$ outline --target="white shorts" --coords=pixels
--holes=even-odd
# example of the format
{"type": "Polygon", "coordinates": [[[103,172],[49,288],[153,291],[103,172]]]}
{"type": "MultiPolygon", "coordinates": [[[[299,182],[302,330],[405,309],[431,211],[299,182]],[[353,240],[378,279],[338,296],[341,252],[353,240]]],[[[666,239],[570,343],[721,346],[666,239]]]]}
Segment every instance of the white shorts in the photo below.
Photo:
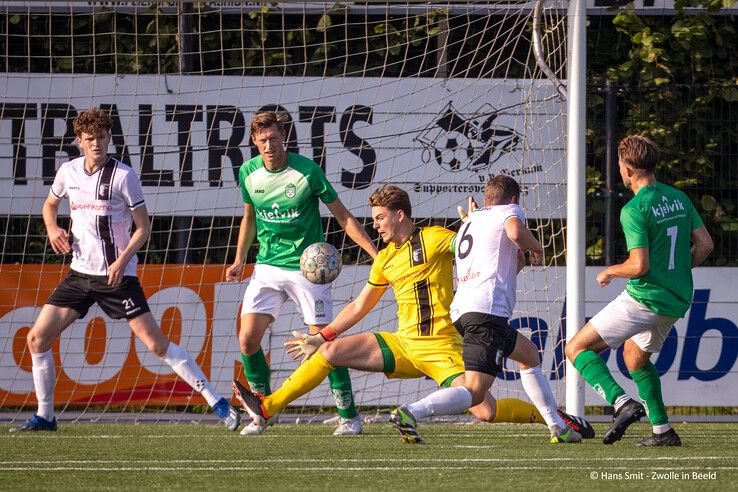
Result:
{"type": "Polygon", "coordinates": [[[331,284],[320,285],[314,284],[306,279],[299,270],[287,270],[270,265],[256,264],[244,295],[241,311],[241,315],[252,313],[267,314],[276,319],[282,306],[287,299],[291,299],[299,309],[302,314],[304,323],[308,325],[326,325],[333,319],[331,284]]]}
{"type": "Polygon", "coordinates": [[[679,318],[657,314],[631,297],[625,290],[589,321],[601,337],[614,351],[628,339],[632,339],[644,352],[655,353],[660,351],[673,325],[679,318]]]}

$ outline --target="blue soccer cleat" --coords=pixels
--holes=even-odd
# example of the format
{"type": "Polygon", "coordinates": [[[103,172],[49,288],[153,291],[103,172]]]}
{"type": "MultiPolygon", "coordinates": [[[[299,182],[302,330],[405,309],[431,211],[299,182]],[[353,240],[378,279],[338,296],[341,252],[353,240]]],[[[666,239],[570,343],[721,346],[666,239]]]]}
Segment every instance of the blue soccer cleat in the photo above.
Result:
{"type": "Polygon", "coordinates": [[[57,431],[57,423],[55,417],[50,421],[43,418],[35,414],[31,419],[28,420],[21,426],[10,429],[10,432],[39,431],[57,431]]]}
{"type": "Polygon", "coordinates": [[[213,410],[224,423],[228,430],[235,431],[237,430],[240,424],[240,413],[234,408],[231,405],[225,398],[221,398],[213,407],[213,410]]]}

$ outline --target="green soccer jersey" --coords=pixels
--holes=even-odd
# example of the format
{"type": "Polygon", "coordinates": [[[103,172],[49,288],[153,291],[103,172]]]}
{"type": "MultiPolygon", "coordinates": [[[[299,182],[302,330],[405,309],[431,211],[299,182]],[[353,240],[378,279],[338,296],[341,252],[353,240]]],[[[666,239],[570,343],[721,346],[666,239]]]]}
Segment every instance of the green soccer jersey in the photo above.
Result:
{"type": "Polygon", "coordinates": [[[327,204],[334,202],[337,198],[337,193],[315,162],[299,154],[288,152],[286,166],[278,171],[270,171],[265,167],[261,154],[243,163],[238,174],[244,202],[253,205],[256,217],[256,238],[260,245],[256,264],[266,264],[292,270],[298,270],[300,255],[310,244],[324,241],[324,234],[319,209],[319,200],[327,204]]]}
{"type": "Polygon", "coordinates": [[[629,280],[626,290],[634,299],[658,314],[668,316],[683,317],[690,306],[693,293],[693,282],[691,268],[691,231],[703,226],[702,221],[688,197],[682,191],[658,182],[642,188],[622,209],[620,219],[626,239],[628,251],[637,248],[649,248],[649,270],[645,275],[629,280]]]}

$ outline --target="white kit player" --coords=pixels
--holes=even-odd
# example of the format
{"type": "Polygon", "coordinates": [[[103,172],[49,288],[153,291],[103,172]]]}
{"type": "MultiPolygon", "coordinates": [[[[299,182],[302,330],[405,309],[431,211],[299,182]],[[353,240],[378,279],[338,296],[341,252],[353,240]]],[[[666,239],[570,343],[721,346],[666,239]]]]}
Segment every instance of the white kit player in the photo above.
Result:
{"type": "Polygon", "coordinates": [[[112,119],[97,107],[77,115],[74,121],[74,130],[84,155],[61,165],[43,207],[42,214],[52,248],[58,254],[73,253],[69,273],[47,300],[27,337],[27,344],[32,357],[32,373],[38,404],[38,412],[23,425],[10,431],[55,431],[57,426],[54,410],[54,389],[56,376],[51,344],[76,320],[85,316],[95,302],[111,319],[127,319],[132,331],[151,351],[172,367],[175,373],[201,394],[230,430],[236,430],[240,422],[239,414],[211,385],[190,354],[176,344],[167,340],[150,311],[146,298],[136,275],[137,252],[150,236],[151,227],[139,179],[130,166],[107,155],[111,135],[112,119]],[[69,198],[72,236],[57,225],[58,208],[63,198],[69,198]],[[130,233],[132,222],[137,226],[134,234],[130,233]]]}
{"type": "Polygon", "coordinates": [[[457,279],[457,288],[451,307],[451,318],[463,339],[464,385],[441,389],[414,403],[402,406],[393,411],[390,420],[400,433],[416,433],[415,422],[428,416],[457,414],[482,402],[502,367],[504,357],[519,362],[521,381],[526,392],[543,417],[551,432],[551,443],[581,441],[582,435],[593,437],[594,433],[590,425],[582,419],[572,417],[558,410],[555,398],[541,369],[537,348],[529,339],[520,334],[508,324],[516,301],[516,276],[525,263],[522,251],[529,251],[531,264],[542,264],[543,248],[527,228],[524,215],[519,205],[520,188],[517,182],[509,176],[500,175],[489,181],[484,190],[484,207],[476,210],[474,200],[469,200],[469,215],[460,209],[463,223],[456,237],[455,255],[457,279]]]}

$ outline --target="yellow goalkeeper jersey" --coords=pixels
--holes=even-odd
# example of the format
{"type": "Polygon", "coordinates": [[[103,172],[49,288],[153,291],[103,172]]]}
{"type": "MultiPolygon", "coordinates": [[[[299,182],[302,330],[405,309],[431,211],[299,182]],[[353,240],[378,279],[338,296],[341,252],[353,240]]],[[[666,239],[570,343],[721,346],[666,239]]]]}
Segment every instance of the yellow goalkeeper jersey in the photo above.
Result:
{"type": "Polygon", "coordinates": [[[378,253],[372,264],[368,284],[379,287],[392,286],[398,306],[398,335],[411,338],[430,336],[459,336],[450,319],[449,309],[453,296],[453,280],[454,240],[456,233],[443,227],[433,227],[414,228],[410,238],[401,245],[390,244],[378,253]]]}

